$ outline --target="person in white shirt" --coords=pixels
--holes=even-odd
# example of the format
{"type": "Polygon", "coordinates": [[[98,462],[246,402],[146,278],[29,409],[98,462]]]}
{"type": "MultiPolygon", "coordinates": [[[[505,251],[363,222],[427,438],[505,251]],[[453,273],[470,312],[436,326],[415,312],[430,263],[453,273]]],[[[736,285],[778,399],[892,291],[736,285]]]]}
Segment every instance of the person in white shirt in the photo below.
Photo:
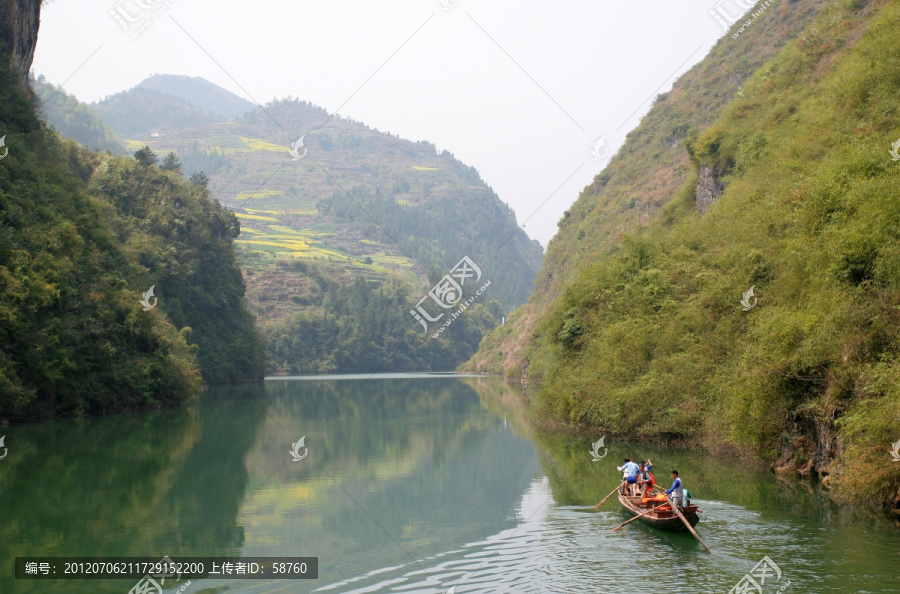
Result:
{"type": "Polygon", "coordinates": [[[683,510],[684,505],[684,491],[681,479],[679,477],[677,470],[673,470],[671,473],[674,480],[673,484],[666,492],[666,494],[672,496],[673,503],[681,510],[683,510]]]}

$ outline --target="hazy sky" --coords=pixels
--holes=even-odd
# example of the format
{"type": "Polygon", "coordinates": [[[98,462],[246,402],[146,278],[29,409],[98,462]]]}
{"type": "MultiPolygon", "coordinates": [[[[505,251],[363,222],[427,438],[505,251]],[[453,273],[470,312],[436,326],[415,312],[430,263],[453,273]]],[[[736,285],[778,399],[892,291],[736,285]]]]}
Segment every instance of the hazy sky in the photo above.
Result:
{"type": "MultiPolygon", "coordinates": [[[[702,58],[725,31],[710,14],[720,0],[564,0],[560,1],[392,0],[56,0],[45,4],[33,69],[83,100],[89,102],[132,87],[153,73],[198,75],[258,104],[290,95],[411,140],[428,140],[478,169],[484,179],[516,212],[529,235],[547,245],[563,212],[607,162],[609,156],[597,161],[590,151],[594,142],[603,137],[611,156],[647,111],[655,94],[668,90],[674,80],[702,58]],[[129,22],[127,32],[111,13],[153,21],[145,31],[129,22]]],[[[727,0],[729,14],[738,15],[734,0],[727,0]]]]}

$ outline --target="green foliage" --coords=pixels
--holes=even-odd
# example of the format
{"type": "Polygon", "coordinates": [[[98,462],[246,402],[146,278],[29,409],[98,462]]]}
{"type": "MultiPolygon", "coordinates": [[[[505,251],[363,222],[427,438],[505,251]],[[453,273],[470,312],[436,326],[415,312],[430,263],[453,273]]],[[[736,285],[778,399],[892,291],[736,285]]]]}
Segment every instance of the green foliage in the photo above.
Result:
{"type": "Polygon", "coordinates": [[[207,188],[209,182],[209,178],[204,172],[200,171],[194,171],[190,177],[190,182],[194,184],[198,185],[204,188],[207,188]]]}
{"type": "Polygon", "coordinates": [[[164,172],[155,167],[119,158],[104,157],[98,164],[88,187],[89,192],[115,209],[115,213],[109,213],[126,255],[140,266],[141,287],[155,286],[160,308],[177,327],[190,327],[192,340],[198,347],[197,357],[204,381],[211,384],[239,383],[261,380],[265,358],[264,347],[255,328],[255,320],[244,306],[245,285],[232,248],[233,241],[240,234],[240,224],[235,215],[210,198],[203,184],[184,182],[176,171],[164,172]]]}
{"type": "Polygon", "coordinates": [[[160,165],[160,169],[164,171],[171,171],[181,175],[182,171],[182,165],[180,161],[177,156],[173,152],[169,152],[164,158],[160,165]]]}
{"type": "Polygon", "coordinates": [[[166,93],[138,86],[132,89],[108,97],[92,106],[100,116],[119,138],[143,138],[154,132],[176,128],[188,127],[214,123],[222,119],[212,113],[185,100],[166,93]]]}
{"type": "MultiPolygon", "coordinates": [[[[862,13],[844,5],[830,5],[810,23],[812,12],[797,21],[808,28],[752,74],[716,122],[685,134],[685,152],[694,167],[710,167],[725,185],[724,193],[702,218],[691,205],[696,174],[669,190],[674,198],[639,232],[632,232],[603,247],[595,246],[556,290],[559,296],[538,295],[549,304],[527,350],[533,367],[544,373],[538,401],[543,417],[645,438],[675,436],[750,449],[769,459],[798,463],[816,460],[818,470],[836,471],[839,493],[861,500],[882,501],[898,496],[900,467],[890,464],[889,447],[896,438],[900,396],[900,169],[887,152],[900,133],[900,62],[895,32],[900,28],[900,4],[875,1],[862,13]],[[743,312],[738,299],[754,284],[757,307],[743,312]],[[836,454],[838,466],[825,464],[836,454]]],[[[564,262],[585,251],[568,225],[562,225],[547,262],[564,262]]],[[[615,172],[633,167],[642,135],[652,133],[642,125],[610,167],[615,172]]],[[[596,196],[586,194],[571,208],[572,217],[593,208],[596,196]]],[[[738,61],[750,41],[742,36],[732,59],[738,61]]],[[[721,53],[715,49],[706,63],[715,65],[721,53]]],[[[768,12],[749,32],[772,20],[768,12]]],[[[659,122],[660,114],[650,113],[644,121],[659,122]]],[[[604,220],[586,218],[595,229],[604,220]]]]}
{"type": "Polygon", "coordinates": [[[100,414],[145,407],[176,406],[198,393],[202,379],[210,383],[258,380],[263,371],[264,351],[250,315],[243,305],[243,282],[230,245],[241,229],[236,218],[210,198],[202,186],[181,181],[177,175],[159,171],[149,147],[137,153],[139,161],[87,152],[40,125],[29,102],[14,87],[6,71],[0,70],[0,120],[5,122],[10,152],[0,165],[0,419],[18,421],[82,414],[100,414]],[[158,307],[143,312],[141,294],[155,284],[158,307]]]}
{"type": "Polygon", "coordinates": [[[469,256],[490,279],[497,299],[509,307],[523,302],[533,290],[533,271],[537,266],[540,256],[530,243],[521,239],[512,220],[505,218],[471,216],[497,196],[487,189],[461,190],[446,198],[434,198],[423,208],[409,207],[398,204],[393,195],[384,195],[378,187],[374,193],[361,185],[348,192],[338,191],[316,203],[317,210],[338,220],[360,224],[377,221],[379,225],[369,227],[364,236],[387,244],[394,243],[395,238],[406,253],[424,267],[439,271],[441,277],[465,255],[469,256]]]}
{"type": "Polygon", "coordinates": [[[74,96],[68,95],[62,88],[58,89],[49,83],[42,77],[29,81],[40,102],[40,114],[43,120],[64,136],[72,138],[87,148],[111,152],[115,154],[125,154],[124,147],[112,131],[90,106],[79,101],[74,96]]]}
{"type": "Polygon", "coordinates": [[[303,373],[452,370],[475,350],[484,334],[499,323],[502,316],[502,306],[495,300],[470,305],[437,339],[433,337],[434,327],[427,334],[409,313],[410,303],[417,300],[414,291],[421,290],[395,277],[379,282],[368,281],[359,276],[349,283],[339,278],[340,273],[332,267],[324,267],[296,262],[294,270],[315,281],[310,291],[299,300],[306,308],[284,320],[262,325],[272,364],[271,371],[282,373],[303,373]]]}
{"type": "Polygon", "coordinates": [[[177,405],[198,392],[200,381],[194,350],[160,312],[143,312],[139,303],[142,294],[129,286],[140,275],[136,265],[127,258],[102,205],[86,195],[82,175],[90,169],[92,156],[85,155],[73,142],[63,143],[37,121],[32,107],[15,88],[8,73],[0,69],[0,118],[6,124],[9,155],[0,162],[0,405],[0,419],[17,421],[68,415],[98,414],[143,407],[177,405]]]}
{"type": "Polygon", "coordinates": [[[150,148],[150,147],[146,145],[134,153],[134,157],[141,166],[145,167],[149,167],[156,164],[158,159],[155,153],[150,148]]]}

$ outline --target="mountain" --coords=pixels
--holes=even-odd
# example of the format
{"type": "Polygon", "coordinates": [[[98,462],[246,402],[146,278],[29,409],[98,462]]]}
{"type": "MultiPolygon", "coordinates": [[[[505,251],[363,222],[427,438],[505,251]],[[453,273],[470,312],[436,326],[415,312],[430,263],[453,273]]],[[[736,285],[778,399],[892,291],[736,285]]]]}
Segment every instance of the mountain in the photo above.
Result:
{"type": "Polygon", "coordinates": [[[153,75],[140,83],[136,88],[150,90],[177,98],[203,110],[229,120],[235,119],[257,108],[257,105],[199,77],[191,77],[180,75],[153,75]]]}
{"type": "MultiPolygon", "coordinates": [[[[264,361],[263,346],[243,301],[244,287],[231,244],[239,231],[238,219],[210,197],[202,184],[185,182],[177,173],[162,171],[142,152],[143,161],[89,152],[70,140],[64,140],[38,120],[31,94],[20,87],[20,72],[6,66],[13,61],[6,46],[0,47],[0,118],[4,143],[0,165],[0,423],[178,405],[200,392],[201,383],[261,380],[264,361]]],[[[9,37],[8,27],[30,26],[26,21],[2,24],[1,39],[9,37]]],[[[34,47],[21,49],[20,56],[32,55],[34,47]]]]}
{"type": "Polygon", "coordinates": [[[109,151],[115,154],[123,155],[125,151],[124,145],[96,112],[89,106],[79,101],[76,97],[69,95],[62,89],[53,86],[42,76],[29,81],[39,101],[39,111],[41,118],[63,135],[75,140],[87,148],[102,151],[109,151]]]}
{"type": "MultiPolygon", "coordinates": [[[[146,143],[158,154],[174,153],[185,172],[203,172],[213,195],[235,211],[243,227],[237,242],[246,277],[250,306],[260,319],[275,372],[300,372],[452,369],[471,355],[487,330],[501,323],[504,314],[530,296],[543,249],[518,228],[514,213],[481,179],[477,171],[427,142],[411,142],[335,115],[308,103],[290,99],[273,102],[235,121],[161,130],[158,135],[138,134],[126,141],[133,151],[146,143]],[[478,267],[489,289],[463,318],[443,331],[410,315],[432,287],[466,257],[478,267]]],[[[433,309],[429,315],[436,317],[444,310],[433,309]]],[[[423,307],[436,307],[430,299],[423,307]]]]}
{"type": "MultiPolygon", "coordinates": [[[[475,351],[485,331],[501,324],[505,313],[529,298],[542,255],[542,247],[518,229],[514,213],[481,179],[477,171],[427,142],[411,142],[329,113],[311,104],[291,99],[272,102],[230,123],[213,113],[217,99],[233,95],[201,79],[159,75],[90,107],[70,97],[54,100],[66,109],[47,110],[48,123],[62,130],[68,121],[82,121],[88,111],[104,115],[132,152],[148,145],[176,169],[199,180],[240,218],[242,231],[236,244],[247,285],[248,302],[261,323],[271,361],[270,372],[303,372],[453,369],[475,351]],[[489,287],[462,319],[429,296],[429,290],[460,262],[471,262],[478,273],[459,281],[483,276],[489,287]],[[203,101],[191,99],[191,95],[213,98],[203,101]],[[430,324],[425,316],[441,319],[430,324]]],[[[463,302],[460,285],[450,294],[463,302]]]]}
{"type": "Polygon", "coordinates": [[[802,0],[754,10],[657,102],[612,161],[560,221],[560,230],[549,246],[535,296],[482,342],[481,350],[462,369],[498,370],[537,384],[537,414],[545,425],[652,439],[680,439],[717,448],[724,447],[764,456],[780,471],[823,476],[838,497],[899,506],[900,470],[888,457],[900,416],[900,169],[897,162],[900,71],[900,4],[882,0],[835,2],[802,0]]]}
{"type": "Polygon", "coordinates": [[[201,78],[176,75],[153,75],[132,89],[107,97],[91,106],[121,140],[148,136],[170,129],[205,125],[235,119],[257,108],[254,104],[201,78]]]}
{"type": "Polygon", "coordinates": [[[138,137],[148,137],[154,133],[172,128],[195,126],[217,122],[221,117],[186,100],[154,90],[138,86],[132,89],[108,97],[92,106],[96,112],[121,140],[138,137]]]}

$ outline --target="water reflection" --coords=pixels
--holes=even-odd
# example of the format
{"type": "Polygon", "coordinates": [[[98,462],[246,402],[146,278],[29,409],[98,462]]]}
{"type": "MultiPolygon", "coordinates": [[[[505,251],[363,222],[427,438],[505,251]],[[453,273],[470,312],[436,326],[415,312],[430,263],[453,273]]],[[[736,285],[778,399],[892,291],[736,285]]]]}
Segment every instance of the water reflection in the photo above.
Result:
{"type": "Polygon", "coordinates": [[[15,556],[169,556],[198,554],[227,555],[238,553],[244,536],[235,521],[249,479],[243,460],[263,421],[265,401],[261,386],[218,390],[223,397],[213,405],[206,400],[182,409],[31,425],[9,429],[7,433],[17,446],[3,462],[0,484],[0,573],[0,590],[7,592],[123,592],[133,585],[121,580],[33,581],[11,579],[15,556]]]}
{"type": "Polygon", "coordinates": [[[201,580],[190,592],[443,592],[454,584],[457,592],[655,592],[669,586],[692,592],[727,591],[766,554],[779,563],[794,592],[889,592],[900,576],[894,560],[900,541],[893,522],[837,506],[814,484],[776,479],[760,465],[685,449],[605,440],[609,455],[595,463],[589,451],[598,434],[579,439],[532,431],[524,395],[496,378],[422,378],[405,376],[270,382],[256,387],[214,388],[186,409],[18,427],[7,431],[8,457],[0,462],[0,592],[126,592],[135,584],[121,581],[17,581],[11,578],[13,557],[26,555],[145,556],[181,555],[318,556],[321,579],[311,582],[201,580]],[[618,462],[624,456],[654,459],[657,477],[667,483],[668,470],[676,467],[705,513],[698,528],[717,555],[710,556],[687,534],[666,534],[637,522],[612,535],[609,531],[627,517],[612,498],[599,513],[592,506],[619,482],[618,462]],[[310,453],[294,463],[288,449],[303,435],[310,453]],[[653,579],[635,580],[649,571],[653,579]]]}

